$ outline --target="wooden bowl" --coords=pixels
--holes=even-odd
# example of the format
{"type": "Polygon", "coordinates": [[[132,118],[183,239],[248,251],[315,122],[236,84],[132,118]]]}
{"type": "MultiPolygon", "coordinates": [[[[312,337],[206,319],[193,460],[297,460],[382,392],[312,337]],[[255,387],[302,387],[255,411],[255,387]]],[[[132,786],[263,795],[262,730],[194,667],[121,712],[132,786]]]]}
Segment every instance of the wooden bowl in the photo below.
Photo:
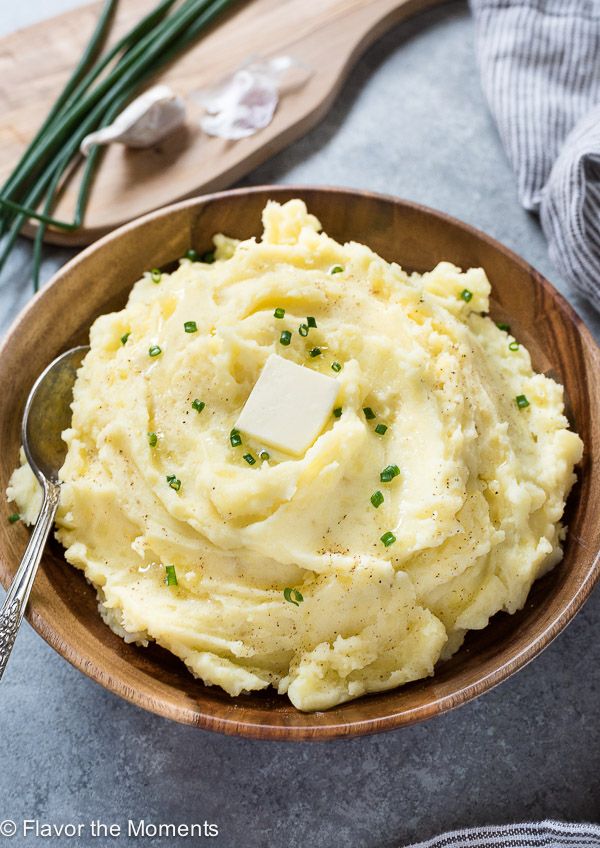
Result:
{"type": "MultiPolygon", "coordinates": [[[[21,412],[34,380],[48,362],[65,349],[87,340],[88,327],[98,315],[122,307],[133,283],[150,267],[169,265],[189,248],[208,249],[212,234],[220,231],[243,238],[261,233],[260,214],[266,200],[302,197],[333,238],[363,241],[388,260],[395,260],[408,269],[423,271],[445,258],[462,267],[483,266],[494,288],[493,317],[509,321],[517,337],[528,346],[536,369],[556,377],[566,388],[568,415],[585,442],[585,456],[566,511],[569,529],[563,562],[534,586],[524,609],[515,615],[497,614],[483,631],[470,632],[463,648],[449,661],[439,665],[435,676],[383,694],[371,695],[322,713],[303,714],[272,692],[230,698],[217,687],[205,687],[188,673],[181,661],[155,645],[145,649],[126,644],[105,626],[98,615],[95,594],[79,572],[66,564],[60,545],[49,542],[26,615],[37,632],[72,664],[111,691],[144,708],[171,719],[230,734],[273,739],[323,739],[377,732],[420,721],[469,701],[511,675],[540,652],[572,619],[591,591],[599,575],[600,523],[596,515],[600,492],[600,352],[580,319],[548,282],[522,260],[486,235],[444,215],[397,199],[341,189],[266,187],[226,192],[192,200],[155,212],[101,239],[66,265],[17,318],[0,352],[0,387],[4,401],[0,410],[0,484],[3,490],[18,459],[21,412]]],[[[6,588],[15,572],[29,534],[23,525],[10,525],[6,518],[0,521],[0,579],[6,588]]]]}

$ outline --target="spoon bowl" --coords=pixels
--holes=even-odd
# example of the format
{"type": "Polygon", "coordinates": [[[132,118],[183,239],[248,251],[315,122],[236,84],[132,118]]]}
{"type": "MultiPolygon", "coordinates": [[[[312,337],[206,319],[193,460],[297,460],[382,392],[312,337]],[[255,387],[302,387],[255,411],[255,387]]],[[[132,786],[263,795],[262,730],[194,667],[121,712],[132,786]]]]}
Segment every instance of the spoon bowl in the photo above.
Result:
{"type": "Polygon", "coordinates": [[[28,463],[42,484],[44,479],[58,484],[58,474],[66,455],[66,445],[61,436],[62,432],[70,426],[71,418],[71,401],[76,374],[89,347],[85,346],[78,346],[67,351],[55,359],[42,373],[32,388],[24,410],[22,426],[22,443],[28,463]]]}
{"type": "Polygon", "coordinates": [[[59,472],[66,455],[66,445],[62,438],[62,432],[70,425],[73,388],[77,372],[89,347],[81,346],[67,351],[52,361],[37,379],[30,392],[24,410],[22,426],[22,442],[27,460],[42,488],[42,504],[34,530],[0,612],[0,676],[1,680],[13,648],[46,542],[54,521],[59,501],[60,491],[59,472]]]}

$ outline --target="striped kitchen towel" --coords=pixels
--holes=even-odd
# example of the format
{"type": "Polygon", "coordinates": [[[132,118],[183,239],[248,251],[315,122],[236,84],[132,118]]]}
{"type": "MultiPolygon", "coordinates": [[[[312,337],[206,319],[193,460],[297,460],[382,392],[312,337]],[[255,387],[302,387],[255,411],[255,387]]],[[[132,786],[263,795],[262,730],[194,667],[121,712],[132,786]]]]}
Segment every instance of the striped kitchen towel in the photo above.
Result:
{"type": "Polygon", "coordinates": [[[411,848],[600,848],[600,826],[592,824],[559,822],[559,821],[546,820],[539,822],[484,827],[452,831],[429,840],[409,847],[411,848]]]}
{"type": "Polygon", "coordinates": [[[526,209],[539,213],[552,260],[568,280],[600,309],[600,0],[470,0],[476,27],[476,41],[483,88],[497,123],[502,141],[516,174],[520,200],[526,209]]]}

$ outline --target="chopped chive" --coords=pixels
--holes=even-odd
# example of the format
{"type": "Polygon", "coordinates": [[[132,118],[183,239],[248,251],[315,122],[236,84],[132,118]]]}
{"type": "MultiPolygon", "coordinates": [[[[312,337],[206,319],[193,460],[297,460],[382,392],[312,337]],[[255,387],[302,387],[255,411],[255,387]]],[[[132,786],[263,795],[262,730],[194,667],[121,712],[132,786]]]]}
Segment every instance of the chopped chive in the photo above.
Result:
{"type": "Polygon", "coordinates": [[[464,300],[464,301],[468,303],[473,297],[473,293],[469,290],[465,288],[460,294],[460,298],[464,300]]]}
{"type": "Polygon", "coordinates": [[[261,460],[266,461],[270,459],[270,454],[264,449],[260,451],[258,455],[261,460]]]}
{"type": "Polygon", "coordinates": [[[384,435],[388,429],[387,425],[380,423],[374,428],[375,433],[379,435],[384,435]]]}
{"type": "Polygon", "coordinates": [[[299,330],[298,331],[300,335],[300,336],[304,337],[308,336],[309,329],[308,325],[303,323],[299,326],[299,330]]]}
{"type": "Polygon", "coordinates": [[[515,340],[514,340],[510,342],[508,346],[510,351],[517,351],[520,347],[519,343],[515,340]]]}
{"type": "Polygon", "coordinates": [[[523,409],[529,406],[530,403],[525,395],[516,396],[515,401],[519,409],[523,409]]]}
{"type": "Polygon", "coordinates": [[[20,514],[18,513],[13,513],[15,514],[11,514],[8,518],[8,521],[12,524],[13,524],[20,520],[21,518],[20,514]]]}
{"type": "Polygon", "coordinates": [[[380,472],[380,481],[386,483],[391,482],[395,477],[400,475],[400,468],[396,465],[389,465],[380,472]]]}
{"type": "Polygon", "coordinates": [[[158,437],[156,433],[154,432],[148,432],[148,442],[151,447],[155,447],[156,446],[158,441],[158,437]]]}
{"type": "Polygon", "coordinates": [[[206,250],[200,257],[200,262],[207,264],[212,264],[216,261],[215,250],[206,250]]]}
{"type": "Polygon", "coordinates": [[[310,316],[306,318],[306,323],[309,328],[317,328],[317,323],[315,318],[310,316]]]}
{"type": "Polygon", "coordinates": [[[161,348],[157,345],[152,345],[149,349],[149,356],[151,357],[155,357],[161,354],[162,352],[161,348]]]}
{"type": "Polygon", "coordinates": [[[285,309],[280,307],[277,307],[274,311],[274,317],[278,319],[282,319],[285,315],[285,309]]]}
{"type": "Polygon", "coordinates": [[[238,430],[232,428],[230,435],[230,442],[233,447],[236,447],[242,444],[242,440],[238,430]]]}
{"type": "Polygon", "coordinates": [[[193,262],[197,262],[199,259],[199,255],[196,250],[192,249],[188,249],[183,257],[193,262]]]}
{"type": "Polygon", "coordinates": [[[371,420],[377,417],[376,416],[376,415],[370,407],[365,407],[367,408],[363,408],[363,412],[367,420],[371,420]]]}
{"type": "Polygon", "coordinates": [[[282,331],[281,335],[280,336],[280,341],[281,345],[285,346],[289,346],[292,336],[291,332],[286,330],[287,331],[282,331]]]}
{"type": "Polygon", "coordinates": [[[333,413],[334,417],[339,418],[341,417],[342,413],[342,408],[340,407],[333,409],[333,413]]]}
{"type": "Polygon", "coordinates": [[[389,531],[385,533],[380,537],[381,542],[383,543],[385,547],[389,547],[391,545],[396,541],[396,536],[391,532],[389,531]]]}
{"type": "Polygon", "coordinates": [[[371,495],[370,500],[373,506],[377,509],[384,501],[384,497],[382,493],[378,490],[371,495]]]}
{"type": "Polygon", "coordinates": [[[313,347],[309,352],[310,357],[315,358],[322,354],[322,350],[318,347],[313,347]]]}
{"type": "Polygon", "coordinates": [[[330,274],[335,274],[340,273],[344,271],[344,268],[340,265],[334,265],[330,270],[330,274]]]}
{"type": "Polygon", "coordinates": [[[243,455],[243,459],[250,465],[251,465],[255,464],[256,460],[252,454],[248,453],[248,454],[243,455]]]}
{"type": "Polygon", "coordinates": [[[176,491],[179,491],[181,487],[181,481],[174,475],[167,475],[166,479],[170,487],[176,491]]]}
{"type": "Polygon", "coordinates": [[[125,345],[127,341],[131,334],[130,330],[123,335],[122,335],[120,339],[122,345],[125,345]]]}
{"type": "Polygon", "coordinates": [[[334,372],[338,373],[341,371],[342,367],[340,363],[336,361],[334,361],[331,366],[331,368],[334,372]]]}
{"type": "Polygon", "coordinates": [[[156,268],[152,269],[150,273],[152,282],[156,284],[160,283],[162,276],[160,269],[156,268]]]}
{"type": "Polygon", "coordinates": [[[199,399],[195,399],[192,403],[192,408],[198,412],[199,414],[205,407],[205,402],[204,402],[199,399]]]}
{"type": "Polygon", "coordinates": [[[286,587],[283,592],[284,597],[286,601],[295,605],[298,606],[304,599],[302,595],[298,589],[286,587]]]}
{"type": "Polygon", "coordinates": [[[171,565],[167,565],[169,566],[165,566],[166,577],[165,578],[166,585],[170,586],[174,585],[177,586],[178,582],[175,567],[171,565]]]}
{"type": "Polygon", "coordinates": [[[496,326],[502,331],[507,332],[505,333],[510,333],[510,329],[511,329],[509,324],[502,322],[496,322],[496,326]]]}
{"type": "Polygon", "coordinates": [[[184,322],[184,329],[185,333],[193,333],[197,332],[198,328],[197,327],[197,323],[194,321],[188,321],[184,322]]]}

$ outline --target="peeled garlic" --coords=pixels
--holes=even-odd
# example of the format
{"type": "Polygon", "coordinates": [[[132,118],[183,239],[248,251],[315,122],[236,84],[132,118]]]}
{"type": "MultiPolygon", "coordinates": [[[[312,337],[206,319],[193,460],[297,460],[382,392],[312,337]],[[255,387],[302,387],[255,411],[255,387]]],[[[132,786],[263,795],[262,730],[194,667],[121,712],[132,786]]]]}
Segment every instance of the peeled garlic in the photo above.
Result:
{"type": "Polygon", "coordinates": [[[226,79],[212,88],[196,91],[193,96],[204,108],[207,114],[201,119],[200,126],[209,135],[236,141],[254,134],[271,123],[281,94],[304,84],[312,74],[311,70],[302,63],[289,56],[277,56],[270,59],[251,58],[226,79]]]}
{"type": "Polygon", "coordinates": [[[184,124],[186,113],[185,103],[167,85],[158,85],[150,89],[130,103],[117,117],[111,125],[87,135],[82,142],[80,148],[82,155],[87,156],[92,146],[120,142],[130,147],[143,148],[150,147],[184,124]]]}

